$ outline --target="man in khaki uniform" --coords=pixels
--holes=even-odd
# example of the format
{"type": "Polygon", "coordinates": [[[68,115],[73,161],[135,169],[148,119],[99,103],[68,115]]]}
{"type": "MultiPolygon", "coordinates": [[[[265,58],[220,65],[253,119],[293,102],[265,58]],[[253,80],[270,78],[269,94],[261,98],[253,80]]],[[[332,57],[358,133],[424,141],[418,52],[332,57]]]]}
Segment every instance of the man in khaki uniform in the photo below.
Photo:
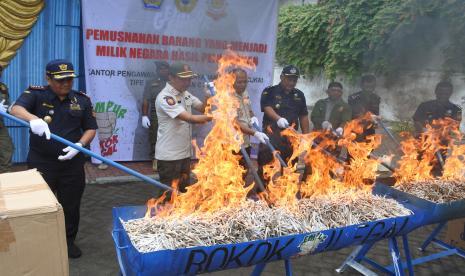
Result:
{"type": "Polygon", "coordinates": [[[187,64],[179,63],[175,63],[170,67],[169,80],[165,87],[158,95],[155,103],[159,126],[157,134],[157,142],[155,148],[155,157],[157,161],[159,174],[161,182],[168,185],[172,185],[173,181],[178,180],[178,190],[183,193],[189,184],[190,174],[190,167],[192,131],[191,124],[202,124],[212,120],[212,117],[207,115],[192,115],[192,108],[202,113],[204,112],[207,100],[210,96],[206,90],[206,97],[204,103],[187,91],[191,84],[192,78],[196,76],[187,64]]]}
{"type": "MultiPolygon", "coordinates": [[[[269,140],[268,136],[262,132],[254,130],[253,126],[254,122],[258,127],[259,123],[252,110],[249,96],[246,90],[248,79],[246,71],[239,68],[232,71],[235,76],[235,81],[233,87],[235,91],[234,95],[237,99],[240,105],[237,111],[237,122],[243,134],[243,145],[247,153],[250,155],[251,150],[251,146],[250,135],[256,137],[259,142],[265,144],[267,140],[269,140]]],[[[240,160],[240,165],[247,169],[247,165],[243,156],[240,160]]]]}
{"type": "Polygon", "coordinates": [[[157,163],[155,158],[154,160],[155,147],[157,140],[158,121],[156,112],[155,103],[156,98],[159,93],[165,86],[168,80],[169,70],[169,64],[164,61],[156,61],[156,74],[155,78],[147,82],[144,92],[143,96],[142,111],[142,115],[141,122],[143,127],[149,129],[149,135],[150,153],[149,153],[153,160],[153,170],[157,172],[157,163]]]}
{"type": "MultiPolygon", "coordinates": [[[[0,118],[0,149],[1,147],[0,154],[0,173],[8,172],[11,168],[11,162],[14,149],[12,141],[7,129],[4,123],[3,118],[0,118]]],[[[8,106],[10,104],[9,99],[9,94],[7,86],[4,83],[0,82],[0,111],[7,112],[8,106]]],[[[2,76],[3,68],[0,64],[0,77],[2,76]]]]}

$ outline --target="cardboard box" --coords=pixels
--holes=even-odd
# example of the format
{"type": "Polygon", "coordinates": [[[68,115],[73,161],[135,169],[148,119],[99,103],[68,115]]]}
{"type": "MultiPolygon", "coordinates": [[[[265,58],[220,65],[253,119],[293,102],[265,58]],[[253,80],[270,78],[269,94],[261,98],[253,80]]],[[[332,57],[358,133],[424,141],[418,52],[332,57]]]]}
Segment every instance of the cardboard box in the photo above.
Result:
{"type": "Polygon", "coordinates": [[[460,248],[465,251],[465,219],[459,219],[457,220],[449,221],[447,225],[447,229],[446,242],[452,245],[460,248]]]}
{"type": "Polygon", "coordinates": [[[0,174],[0,272],[1,276],[10,275],[45,275],[49,276],[69,274],[65,228],[63,210],[41,175],[35,169],[21,172],[0,174]]]}

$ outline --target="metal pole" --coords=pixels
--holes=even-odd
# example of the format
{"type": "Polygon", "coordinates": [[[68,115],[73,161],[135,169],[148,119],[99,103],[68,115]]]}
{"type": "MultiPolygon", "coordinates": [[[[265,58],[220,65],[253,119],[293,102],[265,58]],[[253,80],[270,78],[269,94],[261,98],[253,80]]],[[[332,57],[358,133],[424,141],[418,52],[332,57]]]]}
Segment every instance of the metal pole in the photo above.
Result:
{"type": "MultiPolygon", "coordinates": [[[[380,161],[380,164],[392,172],[395,172],[395,169],[388,164],[382,161],[380,161]]],[[[379,161],[380,157],[379,157],[372,153],[370,153],[369,156],[369,158],[374,159],[379,161]]],[[[332,133],[339,139],[340,138],[342,138],[338,133],[331,128],[332,133]]],[[[392,137],[395,139],[393,136],[392,137]]]]}
{"type": "MultiPolygon", "coordinates": [[[[173,191],[173,189],[167,185],[157,181],[149,177],[131,169],[124,166],[113,161],[103,157],[85,148],[79,146],[63,138],[52,133],[51,138],[55,140],[73,148],[81,152],[97,159],[107,164],[112,166],[125,172],[141,179],[159,188],[169,191],[173,191]]],[[[0,115],[18,123],[26,127],[30,127],[29,123],[21,119],[15,117],[9,114],[0,111],[0,115]]]]}
{"type": "MultiPolygon", "coordinates": [[[[287,165],[285,161],[282,158],[275,148],[268,139],[267,141],[266,139],[266,144],[272,153],[275,153],[276,158],[277,158],[280,163],[282,167],[287,167],[287,165]]],[[[258,126],[258,125],[254,123],[253,126],[256,131],[262,131],[258,126]]]]}
{"type": "Polygon", "coordinates": [[[265,188],[262,181],[261,180],[253,165],[251,160],[247,152],[243,146],[242,145],[240,150],[246,162],[249,169],[252,173],[254,177],[255,181],[255,182],[260,190],[261,191],[265,191],[265,188]]]}
{"type": "Polygon", "coordinates": [[[401,145],[397,139],[396,139],[392,133],[385,125],[380,118],[379,120],[375,120],[375,122],[377,122],[385,131],[391,139],[392,141],[396,143],[396,145],[400,147],[401,145]]]}

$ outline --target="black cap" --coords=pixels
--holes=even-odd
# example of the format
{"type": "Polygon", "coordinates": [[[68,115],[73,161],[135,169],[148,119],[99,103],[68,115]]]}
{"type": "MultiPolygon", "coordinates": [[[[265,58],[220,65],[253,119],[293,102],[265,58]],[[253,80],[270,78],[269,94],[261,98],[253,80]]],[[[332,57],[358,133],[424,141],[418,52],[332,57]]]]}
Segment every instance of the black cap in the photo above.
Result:
{"type": "Polygon", "coordinates": [[[159,69],[163,67],[168,68],[170,67],[168,62],[164,61],[155,61],[156,68],[159,69]]]}
{"type": "Polygon", "coordinates": [[[444,80],[437,83],[435,90],[442,89],[451,89],[452,91],[453,87],[453,86],[451,82],[447,80],[444,80]]]}
{"type": "Polygon", "coordinates": [[[182,63],[175,63],[170,66],[170,74],[173,75],[174,75],[180,78],[190,78],[198,76],[194,73],[189,65],[182,63]]]}
{"type": "Polygon", "coordinates": [[[300,76],[300,72],[299,72],[298,68],[293,65],[288,65],[284,67],[281,73],[281,75],[288,76],[294,76],[298,77],[300,76]]]}
{"type": "Polygon", "coordinates": [[[57,79],[72,78],[76,77],[72,63],[66,60],[60,59],[56,59],[58,60],[53,60],[49,62],[46,66],[46,74],[50,77],[54,79],[57,79]]]}
{"type": "Polygon", "coordinates": [[[330,82],[328,86],[328,89],[334,89],[341,90],[342,92],[343,87],[341,83],[336,81],[332,81],[334,82],[330,82]]]}

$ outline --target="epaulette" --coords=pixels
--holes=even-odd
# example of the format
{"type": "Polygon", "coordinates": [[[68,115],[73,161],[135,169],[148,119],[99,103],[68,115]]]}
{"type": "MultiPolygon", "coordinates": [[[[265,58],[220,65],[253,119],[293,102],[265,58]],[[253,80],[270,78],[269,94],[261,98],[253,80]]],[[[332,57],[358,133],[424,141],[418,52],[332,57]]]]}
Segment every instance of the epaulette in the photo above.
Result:
{"type": "Polygon", "coordinates": [[[349,95],[349,97],[347,98],[352,99],[356,99],[360,97],[361,92],[356,92],[356,93],[349,95]]]}
{"type": "Polygon", "coordinates": [[[88,98],[89,99],[91,98],[83,91],[78,91],[77,94],[79,94],[88,98]]]}
{"type": "Polygon", "coordinates": [[[266,95],[270,92],[268,91],[274,86],[269,86],[263,89],[263,94],[266,95]]]}
{"type": "Polygon", "coordinates": [[[47,90],[47,87],[43,86],[30,85],[27,90],[40,90],[44,91],[47,90]]]}
{"type": "Polygon", "coordinates": [[[160,80],[156,80],[152,82],[151,85],[152,86],[160,86],[161,85],[161,81],[160,80]]]}

